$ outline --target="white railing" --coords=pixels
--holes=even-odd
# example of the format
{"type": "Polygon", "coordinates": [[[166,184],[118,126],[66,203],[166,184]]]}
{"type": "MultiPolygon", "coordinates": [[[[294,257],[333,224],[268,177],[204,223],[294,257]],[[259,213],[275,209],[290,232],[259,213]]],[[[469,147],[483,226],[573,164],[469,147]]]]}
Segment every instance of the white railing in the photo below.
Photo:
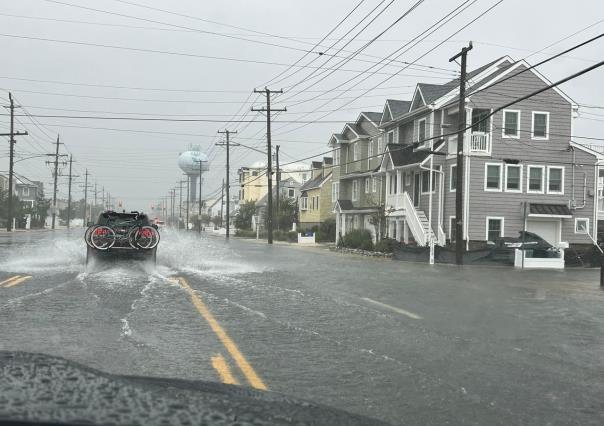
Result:
{"type": "Polygon", "coordinates": [[[440,224],[438,224],[438,245],[443,246],[446,244],[446,235],[440,224]]]}
{"type": "Polygon", "coordinates": [[[471,133],[470,144],[470,153],[490,153],[490,135],[487,133],[471,133]]]}
{"type": "Polygon", "coordinates": [[[386,197],[386,210],[393,209],[398,210],[404,208],[404,204],[402,194],[387,194],[386,197]]]}
{"type": "Polygon", "coordinates": [[[413,203],[409,196],[407,192],[403,192],[403,206],[405,210],[405,218],[414,238],[419,246],[425,246],[427,242],[427,236],[413,203]]]}

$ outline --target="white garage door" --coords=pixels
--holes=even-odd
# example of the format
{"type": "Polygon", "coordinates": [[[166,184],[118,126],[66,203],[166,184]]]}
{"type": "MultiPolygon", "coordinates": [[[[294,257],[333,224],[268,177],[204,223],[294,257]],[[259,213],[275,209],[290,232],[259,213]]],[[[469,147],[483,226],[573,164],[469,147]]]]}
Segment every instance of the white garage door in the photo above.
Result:
{"type": "Polygon", "coordinates": [[[559,232],[560,220],[551,221],[541,220],[528,220],[527,225],[527,230],[538,235],[545,240],[554,246],[558,246],[559,240],[559,232]]]}

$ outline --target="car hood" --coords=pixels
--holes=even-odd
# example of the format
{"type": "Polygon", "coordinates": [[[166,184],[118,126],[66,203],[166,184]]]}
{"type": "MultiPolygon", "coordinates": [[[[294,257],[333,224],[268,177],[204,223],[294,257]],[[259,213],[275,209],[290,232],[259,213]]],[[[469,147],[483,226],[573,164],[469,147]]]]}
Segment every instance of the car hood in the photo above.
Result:
{"type": "Polygon", "coordinates": [[[196,424],[219,425],[284,425],[301,424],[334,425],[383,425],[383,422],[272,392],[256,391],[248,388],[211,382],[181,380],[177,379],[125,376],[108,374],[59,357],[33,353],[0,351],[0,423],[17,421],[50,424],[67,424],[166,425],[196,424]]]}

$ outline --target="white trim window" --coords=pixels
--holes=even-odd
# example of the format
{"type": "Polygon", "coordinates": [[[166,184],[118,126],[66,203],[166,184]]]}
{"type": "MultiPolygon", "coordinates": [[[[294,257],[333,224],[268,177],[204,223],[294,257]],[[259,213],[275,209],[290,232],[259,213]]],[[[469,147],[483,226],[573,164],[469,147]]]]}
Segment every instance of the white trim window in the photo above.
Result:
{"type": "Polygon", "coordinates": [[[424,118],[418,120],[417,135],[417,142],[421,143],[425,141],[426,137],[427,129],[426,119],[424,118]]]}
{"type": "Polygon", "coordinates": [[[334,149],[333,154],[334,162],[334,166],[336,166],[340,165],[340,156],[341,148],[337,147],[339,148],[334,149]]]}
{"type": "Polygon", "coordinates": [[[373,140],[370,139],[368,143],[368,151],[367,164],[367,168],[370,169],[371,167],[371,162],[373,158],[374,152],[373,148],[374,148],[373,144],[374,144],[373,140]]]}
{"type": "Polygon", "coordinates": [[[295,189],[293,188],[288,188],[288,197],[291,198],[295,198],[295,189]]]}
{"type": "Polygon", "coordinates": [[[31,196],[30,195],[30,188],[28,187],[22,187],[22,196],[27,197],[31,196]]]}
{"type": "Polygon", "coordinates": [[[521,112],[518,110],[504,110],[503,113],[502,138],[515,138],[520,138],[520,120],[521,112]]]}
{"type": "Polygon", "coordinates": [[[335,182],[333,183],[332,184],[332,202],[336,203],[339,197],[339,187],[340,183],[339,182],[335,182]]]}
{"type": "Polygon", "coordinates": [[[578,234],[588,234],[589,232],[589,218],[575,218],[575,233],[578,234]]]}
{"type": "Polygon", "coordinates": [[[457,164],[450,165],[449,191],[451,192],[455,192],[456,191],[457,177],[457,166],[457,164]]]}
{"type": "Polygon", "coordinates": [[[529,165],[527,168],[527,193],[532,193],[543,194],[544,192],[545,170],[545,166],[529,165]]]}
{"type": "Polygon", "coordinates": [[[486,217],[486,240],[489,242],[495,242],[496,238],[504,237],[504,217],[486,217]]]}
{"type": "Polygon", "coordinates": [[[300,209],[301,211],[305,211],[308,210],[308,196],[306,195],[301,197],[300,198],[300,209]]]}
{"type": "Polygon", "coordinates": [[[522,192],[522,166],[517,164],[505,164],[505,192],[522,192]]]}
{"type": "Polygon", "coordinates": [[[549,112],[533,111],[532,114],[531,137],[532,139],[541,140],[549,140],[549,112]]]}
{"type": "Polygon", "coordinates": [[[371,178],[367,177],[366,179],[365,177],[365,193],[367,194],[371,192],[371,178]]]}
{"type": "Polygon", "coordinates": [[[387,143],[389,144],[393,144],[394,142],[394,130],[392,130],[387,133],[387,143]]]}
{"type": "Polygon", "coordinates": [[[316,201],[315,206],[316,210],[319,210],[319,201],[320,197],[318,196],[314,197],[316,198],[316,201]]]}
{"type": "Polygon", "coordinates": [[[357,161],[358,159],[359,149],[359,143],[353,143],[353,161],[357,161]]]}
{"type": "Polygon", "coordinates": [[[437,177],[440,170],[440,166],[434,166],[434,170],[432,173],[432,191],[429,190],[430,186],[430,172],[427,170],[423,170],[421,174],[421,194],[429,194],[430,192],[434,193],[435,192],[437,177]]]}
{"type": "Polygon", "coordinates": [[[501,163],[485,163],[485,176],[484,191],[491,191],[500,192],[502,189],[502,182],[503,168],[501,163]]]}
{"type": "Polygon", "coordinates": [[[352,201],[358,201],[359,195],[359,184],[358,180],[353,180],[352,183],[352,201]]]}
{"type": "Polygon", "coordinates": [[[564,194],[564,167],[560,166],[547,166],[547,194],[564,194]]]}
{"type": "Polygon", "coordinates": [[[377,179],[376,177],[372,177],[372,192],[375,193],[377,192],[377,179]]]}
{"type": "Polygon", "coordinates": [[[383,137],[381,136],[379,136],[377,140],[377,154],[380,155],[382,154],[384,150],[383,143],[383,137]]]}

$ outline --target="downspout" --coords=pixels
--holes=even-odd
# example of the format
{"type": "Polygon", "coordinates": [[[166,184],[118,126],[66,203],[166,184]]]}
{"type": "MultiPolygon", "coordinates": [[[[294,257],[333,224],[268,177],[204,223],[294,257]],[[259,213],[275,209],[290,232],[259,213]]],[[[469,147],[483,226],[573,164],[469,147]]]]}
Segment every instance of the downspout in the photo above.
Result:
{"type": "Polygon", "coordinates": [[[576,154],[575,150],[571,145],[570,149],[572,150],[572,179],[571,186],[572,190],[571,191],[572,195],[571,204],[571,208],[574,209],[576,205],[575,190],[575,172],[576,154]]]}

